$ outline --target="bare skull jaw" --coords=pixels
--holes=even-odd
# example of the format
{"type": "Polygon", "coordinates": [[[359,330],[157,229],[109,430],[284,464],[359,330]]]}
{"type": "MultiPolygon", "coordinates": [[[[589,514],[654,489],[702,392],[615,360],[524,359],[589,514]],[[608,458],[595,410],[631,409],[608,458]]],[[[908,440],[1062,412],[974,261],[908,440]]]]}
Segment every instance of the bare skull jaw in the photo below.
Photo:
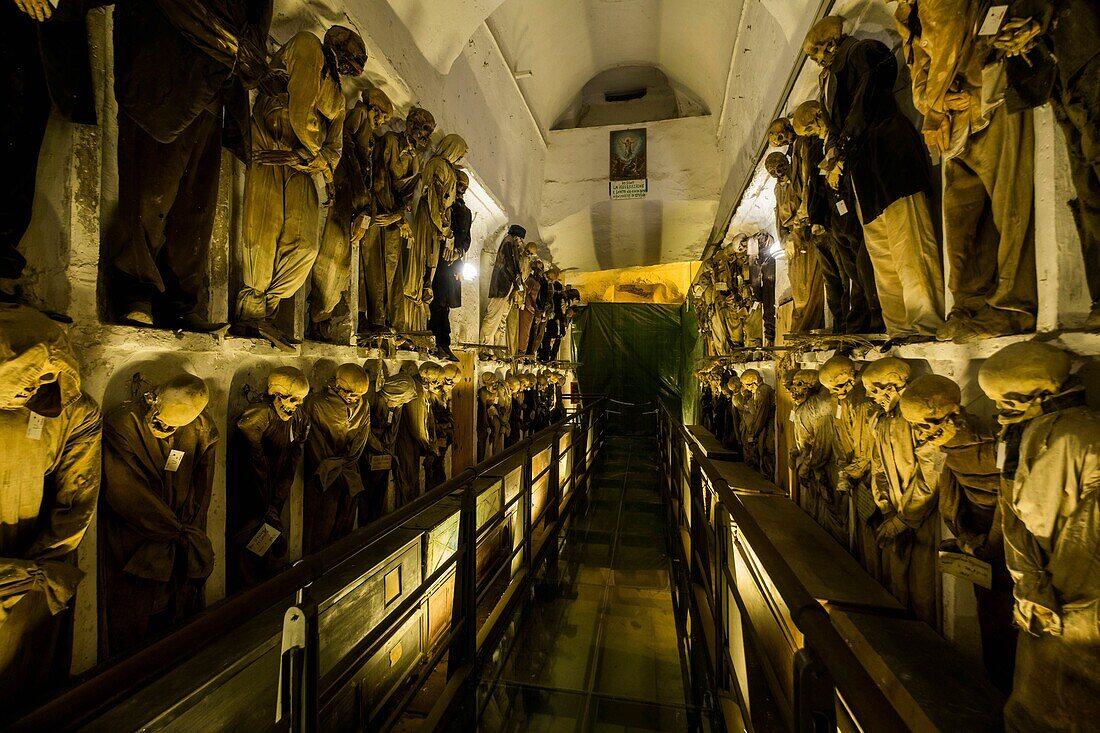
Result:
{"type": "Polygon", "coordinates": [[[943,446],[952,440],[958,432],[958,425],[959,413],[955,412],[944,417],[938,418],[930,416],[916,422],[910,423],[918,445],[924,445],[943,446]]]}
{"type": "Polygon", "coordinates": [[[845,401],[851,393],[855,384],[855,380],[853,375],[837,383],[826,386],[830,393],[840,401],[845,401]]]}
{"type": "Polygon", "coordinates": [[[302,403],[302,399],[296,395],[286,394],[272,394],[272,405],[275,412],[279,419],[285,422],[288,421],[296,414],[302,403]]]}
{"type": "Polygon", "coordinates": [[[1003,426],[1027,422],[1043,414],[1043,403],[1044,395],[1038,395],[1031,397],[1024,395],[1010,395],[993,398],[998,411],[998,422],[1003,426]]]}
{"type": "Polygon", "coordinates": [[[897,386],[888,384],[886,385],[874,385],[868,392],[870,398],[885,412],[890,412],[898,403],[900,399],[900,391],[897,386]]]}

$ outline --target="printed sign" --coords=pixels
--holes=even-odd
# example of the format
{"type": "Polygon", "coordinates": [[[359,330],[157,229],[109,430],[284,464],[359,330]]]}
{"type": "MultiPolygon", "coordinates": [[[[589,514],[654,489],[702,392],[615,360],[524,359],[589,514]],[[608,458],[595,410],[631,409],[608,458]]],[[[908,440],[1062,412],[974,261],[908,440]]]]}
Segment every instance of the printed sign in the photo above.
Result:
{"type": "Polygon", "coordinates": [[[31,440],[40,440],[45,422],[45,418],[41,415],[32,412],[30,415],[26,432],[26,437],[31,440]]]}
{"type": "Polygon", "coordinates": [[[1008,5],[995,5],[989,9],[982,23],[978,32],[978,36],[986,36],[995,35],[999,30],[1008,9],[1008,5]]]}
{"type": "Polygon", "coordinates": [[[389,470],[392,465],[392,456],[388,455],[376,455],[371,457],[370,465],[372,471],[378,471],[389,470]]]}
{"type": "Polygon", "coordinates": [[[178,470],[184,457],[187,454],[183,451],[173,449],[170,452],[165,465],[165,470],[169,472],[174,472],[178,470]]]}
{"type": "Polygon", "coordinates": [[[647,133],[644,129],[618,130],[610,132],[609,192],[612,199],[631,199],[644,198],[648,192],[647,169],[647,133]]]}
{"type": "Polygon", "coordinates": [[[990,564],[970,555],[963,553],[940,550],[938,554],[938,564],[941,573],[956,576],[987,589],[992,587],[992,570],[990,564]]]}
{"type": "Polygon", "coordinates": [[[865,521],[873,515],[877,508],[870,487],[860,482],[855,489],[855,494],[857,514],[862,521],[865,521]]]}
{"type": "Polygon", "coordinates": [[[246,549],[258,556],[264,556],[280,535],[280,531],[265,522],[246,546],[246,549]]]}

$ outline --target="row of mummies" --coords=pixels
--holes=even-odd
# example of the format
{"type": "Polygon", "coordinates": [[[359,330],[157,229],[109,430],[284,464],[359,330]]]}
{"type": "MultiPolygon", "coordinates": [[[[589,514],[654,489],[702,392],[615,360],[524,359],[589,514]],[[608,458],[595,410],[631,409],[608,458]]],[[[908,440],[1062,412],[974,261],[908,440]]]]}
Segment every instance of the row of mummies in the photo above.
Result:
{"type": "Polygon", "coordinates": [[[766,383],[758,370],[749,368],[737,371],[720,363],[715,363],[694,373],[701,386],[700,407],[702,423],[726,448],[740,453],[744,462],[770,480],[775,477],[775,389],[766,383]]]}
{"type": "MultiPolygon", "coordinates": [[[[980,365],[977,382],[998,410],[998,431],[965,409],[957,383],[936,374],[915,375],[908,362],[891,356],[870,362],[860,370],[851,359],[837,354],[818,369],[785,369],[779,375],[793,398],[791,464],[796,475],[800,505],[918,617],[939,629],[937,550],[963,553],[990,565],[991,588],[974,585],[984,662],[993,683],[1010,695],[1005,717],[1010,731],[1075,731],[1100,714],[1100,632],[1096,614],[1100,594],[1100,413],[1086,405],[1084,387],[1071,373],[1071,355],[1047,343],[1023,342],[1005,347],[980,365]],[[954,537],[940,539],[941,518],[954,537]]],[[[735,378],[721,388],[736,393],[735,378]]]]}
{"type": "Polygon", "coordinates": [[[751,236],[741,235],[724,244],[709,258],[704,261],[688,295],[688,301],[697,316],[700,334],[704,341],[706,353],[717,356],[728,355],[734,349],[759,347],[772,342],[775,334],[774,311],[774,260],[767,255],[767,248],[772,240],[767,233],[761,232],[751,236]],[[755,246],[755,257],[750,251],[750,240],[755,246]]]}
{"type": "Polygon", "coordinates": [[[1100,5],[1089,0],[1011,0],[999,25],[986,17],[989,3],[973,0],[942,2],[899,0],[894,16],[912,82],[911,99],[922,118],[919,131],[900,109],[894,91],[899,68],[891,50],[879,40],[852,37],[844,32],[844,18],[828,15],[811,28],[802,48],[821,68],[819,99],[806,101],[770,125],[765,168],[775,180],[776,227],[786,252],[794,305],[793,333],[824,328],[824,305],[836,333],[886,332],[890,337],[964,342],[1034,330],[1038,304],[1033,217],[1035,143],[1031,108],[1050,102],[1065,136],[1077,198],[1070,202],[1078,229],[1092,306],[1088,327],[1100,327],[1100,109],[1100,5]],[[933,225],[931,161],[942,162],[943,253],[933,225]],[[943,259],[949,264],[952,310],[944,317],[943,259]]]}
{"type": "Polygon", "coordinates": [[[477,454],[479,461],[500,453],[507,448],[563,419],[566,413],[561,389],[568,380],[563,370],[546,368],[534,370],[519,366],[506,372],[488,371],[482,373],[477,394],[478,403],[477,422],[477,454]]]}
{"type": "Polygon", "coordinates": [[[566,334],[580,304],[580,292],[561,280],[561,269],[539,258],[537,242],[524,242],[527,232],[521,225],[512,224],[498,247],[488,290],[488,304],[480,325],[480,340],[483,345],[501,347],[511,356],[535,356],[539,362],[547,363],[558,358],[562,339],[566,334]]]}
{"type": "MultiPolygon", "coordinates": [[[[207,526],[217,451],[226,450],[207,408],[210,393],[204,380],[183,372],[155,384],[137,383],[130,400],[101,416],[97,403],[81,390],[80,371],[63,328],[36,310],[4,303],[0,309],[0,501],[3,523],[0,541],[0,671],[4,703],[24,704],[67,677],[65,629],[81,574],[72,559],[96,511],[99,517],[100,656],[104,658],[134,649],[203,608],[203,588],[216,560],[207,526]]],[[[294,366],[271,369],[265,387],[247,393],[244,411],[230,418],[226,541],[228,585],[231,592],[265,579],[287,563],[288,513],[283,511],[293,483],[304,463],[303,541],[307,555],[407,503],[446,480],[445,458],[456,431],[450,395],[459,371],[455,365],[407,361],[393,374],[381,360],[339,364],[329,384],[314,385],[294,366]]]]}
{"type": "Polygon", "coordinates": [[[8,48],[11,108],[2,143],[12,156],[4,197],[0,195],[0,291],[17,300],[26,260],[17,247],[30,222],[38,155],[52,104],[73,123],[96,124],[85,18],[90,5],[113,4],[114,93],[118,104],[118,233],[106,244],[104,269],[113,320],[130,325],[202,331],[221,329],[199,312],[200,295],[209,280],[208,259],[217,203],[223,144],[247,165],[240,246],[241,288],[235,299],[233,332],[238,336],[263,338],[290,352],[297,339],[275,325],[276,309],[311,281],[309,338],[338,342],[332,321],[338,311],[357,315],[361,333],[421,332],[430,327],[440,348],[450,347],[449,311],[461,305],[460,265],[470,243],[471,214],[462,199],[470,180],[459,166],[468,149],[460,135],[445,135],[432,150],[435,119],[427,110],[412,107],[402,125],[393,123],[394,106],[382,90],[370,87],[349,104],[341,90],[341,80],[360,77],[367,59],[364,42],[355,31],[335,24],[321,38],[307,30],[296,34],[269,56],[266,47],[274,0],[114,0],[61,0],[57,5],[31,0],[1,5],[14,42],[8,48]],[[360,303],[348,303],[353,242],[360,244],[360,303]]]}

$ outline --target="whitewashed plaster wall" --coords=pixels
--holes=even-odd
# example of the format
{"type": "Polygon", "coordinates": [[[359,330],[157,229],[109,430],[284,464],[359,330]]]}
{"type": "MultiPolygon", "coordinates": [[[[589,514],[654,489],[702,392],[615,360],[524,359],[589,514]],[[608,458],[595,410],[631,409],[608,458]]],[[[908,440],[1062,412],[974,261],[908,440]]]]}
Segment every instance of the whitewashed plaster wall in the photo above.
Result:
{"type": "Polygon", "coordinates": [[[705,244],[715,215],[719,190],[719,162],[713,153],[714,117],[708,116],[659,121],[640,125],[562,130],[550,132],[540,229],[557,265],[588,271],[698,259],[705,244]],[[608,186],[611,130],[643,126],[647,131],[649,191],[644,199],[611,201],[608,186]]]}

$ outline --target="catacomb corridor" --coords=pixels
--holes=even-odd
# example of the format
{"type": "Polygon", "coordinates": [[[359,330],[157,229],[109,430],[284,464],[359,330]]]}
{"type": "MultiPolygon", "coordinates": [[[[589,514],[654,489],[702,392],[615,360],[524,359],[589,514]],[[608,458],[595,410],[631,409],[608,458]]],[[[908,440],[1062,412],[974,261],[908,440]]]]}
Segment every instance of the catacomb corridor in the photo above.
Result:
{"type": "Polygon", "coordinates": [[[1100,730],[1100,4],[1097,0],[1,0],[0,105],[0,730],[35,733],[434,733],[680,732],[737,733],[1085,733],[1100,730]]]}

